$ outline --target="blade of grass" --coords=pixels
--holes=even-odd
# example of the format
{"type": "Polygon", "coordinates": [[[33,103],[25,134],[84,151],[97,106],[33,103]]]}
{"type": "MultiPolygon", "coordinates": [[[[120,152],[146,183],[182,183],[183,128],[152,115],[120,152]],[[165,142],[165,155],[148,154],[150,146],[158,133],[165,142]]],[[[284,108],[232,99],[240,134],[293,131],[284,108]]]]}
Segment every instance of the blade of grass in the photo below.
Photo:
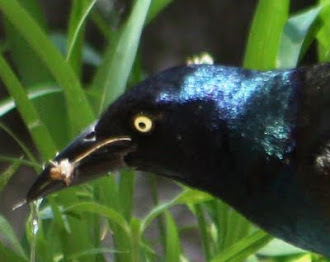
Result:
{"type": "Polygon", "coordinates": [[[140,260],[140,248],[142,244],[141,237],[141,221],[138,219],[133,217],[131,220],[130,226],[131,238],[131,247],[132,262],[139,262],[140,260]]]}
{"type": "Polygon", "coordinates": [[[10,245],[17,254],[27,260],[29,260],[28,259],[27,255],[17,239],[14,231],[11,226],[4,217],[0,215],[0,230],[2,238],[3,239],[10,245]]]}
{"type": "MultiPolygon", "coordinates": [[[[60,214],[57,219],[50,221],[54,226],[55,231],[53,236],[55,241],[59,243],[61,248],[60,250],[65,258],[88,249],[95,248],[95,237],[92,233],[92,229],[97,226],[91,218],[91,215],[88,213],[80,212],[77,209],[75,213],[70,213],[64,212],[68,206],[72,206],[81,201],[77,194],[77,191],[82,188],[78,187],[79,188],[70,188],[56,194],[55,202],[52,206],[52,210],[60,214]],[[57,222],[61,222],[57,224],[57,222]]],[[[92,262],[97,260],[94,256],[85,256],[80,259],[80,261],[85,262],[92,262]]],[[[53,196],[49,196],[47,200],[51,200],[53,196]]]]}
{"type": "Polygon", "coordinates": [[[121,252],[113,249],[112,249],[100,247],[101,248],[95,248],[87,250],[74,254],[67,259],[71,260],[75,260],[80,258],[84,256],[92,255],[95,256],[99,254],[111,254],[119,252],[121,252]]]}
{"type": "Polygon", "coordinates": [[[181,249],[179,237],[176,225],[174,220],[171,214],[167,211],[165,212],[166,222],[166,245],[165,262],[180,262],[180,259],[181,249]]]}
{"type": "Polygon", "coordinates": [[[130,169],[125,169],[127,170],[122,170],[120,175],[119,182],[119,196],[122,214],[126,219],[129,223],[132,217],[133,205],[134,183],[135,185],[135,173],[134,171],[130,169]]]}
{"type": "Polygon", "coordinates": [[[91,15],[91,19],[93,22],[105,39],[107,39],[111,41],[111,36],[113,35],[113,31],[111,27],[109,25],[108,21],[102,16],[97,8],[96,8],[92,10],[91,15]]]}
{"type": "Polygon", "coordinates": [[[202,204],[196,204],[194,207],[195,213],[197,220],[198,224],[198,228],[201,236],[201,240],[205,257],[206,261],[210,261],[211,257],[211,239],[209,238],[208,227],[205,217],[204,212],[202,206],[202,204]]]}
{"type": "Polygon", "coordinates": [[[316,260],[314,257],[312,253],[308,253],[310,254],[306,254],[300,257],[299,259],[295,260],[295,262],[322,262],[327,261],[326,259],[325,261],[323,257],[316,257],[316,260]]]}
{"type": "Polygon", "coordinates": [[[290,0],[259,0],[250,31],[243,65],[247,68],[263,70],[272,69],[276,67],[276,56],[278,52],[281,34],[285,23],[288,17],[290,0]]]}
{"type": "Polygon", "coordinates": [[[213,198],[210,194],[194,189],[187,188],[175,199],[175,203],[178,204],[194,204],[208,201],[213,199],[213,198]]]}
{"type": "Polygon", "coordinates": [[[329,20],[330,14],[330,1],[328,0],[321,0],[320,3],[325,7],[323,7],[321,12],[320,13],[321,27],[319,31],[316,36],[318,42],[319,50],[318,48],[319,54],[319,61],[322,62],[326,62],[330,61],[330,18],[329,20]]]}
{"type": "Polygon", "coordinates": [[[11,130],[6,126],[2,123],[0,121],[0,129],[4,130],[9,136],[11,136],[20,147],[30,161],[33,162],[37,163],[37,161],[30,150],[28,148],[23,141],[22,141],[14,134],[12,130],[11,130]]]}
{"type": "Polygon", "coordinates": [[[65,208],[64,212],[68,213],[69,212],[76,212],[74,211],[83,212],[89,212],[99,214],[103,216],[112,221],[121,227],[122,230],[128,234],[129,234],[129,227],[124,217],[120,214],[114,210],[106,206],[102,205],[92,202],[82,202],[75,204],[65,208]]]}
{"type": "MultiPolygon", "coordinates": [[[[115,178],[112,174],[111,176],[101,178],[97,183],[96,200],[106,206],[114,210],[118,210],[118,212],[123,218],[126,224],[127,222],[122,214],[122,209],[119,190],[118,185],[116,182],[115,178]]],[[[107,219],[112,232],[114,241],[114,248],[122,252],[118,253],[115,253],[114,256],[115,257],[114,261],[118,262],[122,262],[131,261],[132,257],[130,250],[132,249],[131,236],[127,231],[123,230],[122,227],[110,219],[107,219]]]]}
{"type": "MultiPolygon", "coordinates": [[[[226,233],[223,239],[222,247],[224,249],[228,248],[238,241],[243,237],[246,237],[249,232],[250,232],[251,226],[250,222],[249,222],[240,214],[235,210],[230,207],[228,207],[225,214],[226,218],[226,220],[225,218],[226,224],[221,226],[224,226],[226,233]]],[[[219,228],[217,229],[221,230],[224,228],[219,228]]],[[[224,202],[223,205],[227,205],[224,202]]]]}
{"type": "MultiPolygon", "coordinates": [[[[149,187],[151,191],[151,195],[153,203],[153,206],[158,206],[159,204],[159,199],[158,192],[156,184],[156,179],[157,181],[156,175],[152,174],[151,173],[148,177],[149,181],[149,187]]],[[[157,224],[159,232],[160,237],[160,241],[163,247],[167,246],[166,245],[166,241],[165,236],[166,236],[165,229],[165,223],[164,216],[160,215],[157,219],[157,224]]]]}
{"type": "Polygon", "coordinates": [[[319,14],[322,9],[322,6],[318,6],[311,8],[300,14],[291,17],[287,22],[284,28],[280,43],[280,47],[279,52],[277,58],[277,68],[291,68],[296,66],[302,53],[304,44],[306,41],[310,32],[311,27],[315,22],[319,14]]]}
{"type": "Polygon", "coordinates": [[[58,92],[51,95],[43,96],[37,98],[39,99],[34,99],[33,102],[34,105],[39,114],[40,119],[47,127],[54,141],[58,148],[62,148],[67,145],[71,138],[70,120],[67,113],[67,109],[63,92],[58,92]]]}
{"type": "Polygon", "coordinates": [[[9,93],[13,97],[14,97],[17,108],[22,117],[24,122],[27,127],[34,142],[37,148],[41,154],[43,158],[48,160],[52,158],[56,151],[56,147],[46,127],[41,121],[37,111],[30,100],[29,100],[25,90],[1,54],[0,55],[0,77],[4,82],[9,93]]]}
{"type": "Polygon", "coordinates": [[[83,44],[83,34],[87,18],[90,12],[94,6],[97,0],[85,1],[78,0],[74,0],[72,5],[70,18],[69,22],[68,39],[68,50],[66,59],[69,63],[78,76],[80,76],[81,70],[81,64],[83,44]]]}
{"type": "MultiPolygon", "coordinates": [[[[66,200],[68,205],[71,203],[78,203],[76,196],[66,192],[66,194],[62,195],[61,198],[62,201],[57,201],[55,202],[53,197],[48,197],[48,200],[51,206],[53,216],[52,223],[55,229],[55,233],[52,237],[53,241],[57,241],[60,245],[60,250],[64,257],[69,257],[75,254],[94,247],[91,235],[88,235],[91,229],[90,230],[89,226],[95,226],[89,224],[88,216],[84,215],[82,220],[81,218],[83,214],[77,211],[77,214],[73,215],[69,213],[62,212],[63,208],[65,210],[64,206],[57,204],[66,200]]],[[[85,256],[79,260],[82,261],[95,261],[94,256],[85,256]]]]}
{"type": "Polygon", "coordinates": [[[141,224],[141,232],[144,232],[146,229],[155,218],[166,210],[175,205],[186,204],[195,204],[210,200],[212,197],[208,194],[197,190],[191,189],[185,189],[184,191],[180,193],[180,194],[170,201],[163,203],[160,204],[152,209],[144,218],[141,224]]]}
{"type": "Polygon", "coordinates": [[[100,101],[97,102],[98,106],[97,112],[99,113],[103,111],[106,107],[109,104],[125,90],[126,85],[137,51],[139,41],[148,11],[151,0],[137,0],[135,3],[130,16],[122,29],[121,29],[116,42],[111,44],[106,52],[105,58],[96,75],[91,90],[92,93],[101,93],[100,101]]]}
{"type": "Polygon", "coordinates": [[[29,262],[28,258],[24,258],[8,248],[0,242],[0,257],[1,261],[10,262],[29,262]]]}
{"type": "Polygon", "coordinates": [[[211,201],[210,206],[211,204],[211,208],[213,211],[213,215],[212,219],[215,226],[217,230],[217,236],[216,234],[217,239],[216,244],[216,253],[221,252],[227,246],[225,246],[227,241],[229,228],[227,228],[229,217],[229,211],[230,207],[225,203],[219,200],[215,200],[217,201],[211,201]]]}
{"type": "Polygon", "coordinates": [[[329,49],[324,47],[321,43],[319,43],[317,51],[318,53],[318,61],[322,63],[329,62],[330,60],[330,51],[329,49]]]}
{"type": "MultiPolygon", "coordinates": [[[[36,86],[37,87],[29,88],[27,91],[27,95],[30,101],[34,99],[42,96],[49,95],[60,92],[62,90],[56,87],[52,87],[36,86]]],[[[15,102],[13,98],[9,97],[9,98],[1,100],[0,103],[0,117],[1,117],[16,107],[15,102]]]]}
{"type": "Polygon", "coordinates": [[[289,256],[303,254],[307,252],[307,251],[291,245],[281,240],[277,239],[274,239],[271,241],[265,246],[258,251],[258,255],[267,256],[289,256]]]}
{"type": "MultiPolygon", "coordinates": [[[[15,66],[15,68],[18,72],[21,81],[26,85],[31,85],[35,84],[39,82],[48,82],[53,79],[38,56],[34,53],[32,49],[20,34],[10,22],[5,19],[4,24],[6,36],[6,40],[10,51],[10,56],[11,60],[15,66]]],[[[20,0],[20,3],[25,10],[29,13],[42,28],[46,30],[46,22],[40,7],[40,5],[37,0],[20,0]]]]}
{"type": "Polygon", "coordinates": [[[218,262],[237,261],[241,261],[248,257],[250,255],[254,253],[259,249],[265,245],[271,240],[273,239],[273,237],[261,230],[259,230],[254,233],[242,239],[223,251],[217,256],[210,261],[213,262],[218,262]]]}
{"type": "Polygon", "coordinates": [[[10,179],[15,173],[21,165],[20,159],[19,159],[15,162],[4,171],[0,176],[0,192],[2,191],[9,181],[10,179]]]}
{"type": "MultiPolygon", "coordinates": [[[[36,170],[40,171],[42,168],[40,164],[38,163],[37,163],[22,159],[21,161],[20,159],[21,164],[26,166],[34,168],[36,170]]],[[[11,157],[0,155],[0,161],[4,162],[8,162],[15,163],[18,159],[19,161],[19,158],[11,157]]]]}
{"type": "Polygon", "coordinates": [[[93,112],[87,100],[78,80],[75,75],[71,67],[66,63],[64,59],[40,27],[20,5],[16,0],[6,1],[8,0],[0,0],[0,9],[10,22],[11,22],[33,49],[40,57],[64,91],[70,120],[72,135],[74,135],[78,133],[95,119],[93,112]]]}

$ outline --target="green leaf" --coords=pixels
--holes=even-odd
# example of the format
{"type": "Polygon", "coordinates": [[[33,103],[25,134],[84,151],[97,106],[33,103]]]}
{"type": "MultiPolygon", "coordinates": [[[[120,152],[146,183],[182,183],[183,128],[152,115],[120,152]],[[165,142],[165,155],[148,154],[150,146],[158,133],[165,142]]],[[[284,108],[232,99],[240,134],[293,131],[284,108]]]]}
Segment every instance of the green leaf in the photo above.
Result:
{"type": "Polygon", "coordinates": [[[39,114],[40,119],[47,127],[58,149],[65,147],[71,139],[70,120],[67,113],[67,109],[63,92],[57,92],[50,95],[38,97],[38,99],[34,99],[33,102],[34,105],[39,114]]]}
{"type": "Polygon", "coordinates": [[[309,254],[306,254],[301,257],[293,262],[311,262],[316,261],[323,262],[328,260],[325,260],[322,258],[318,260],[317,259],[315,260],[314,261],[313,256],[310,252],[309,254]]]}
{"type": "Polygon", "coordinates": [[[92,213],[101,215],[107,218],[118,225],[123,230],[128,234],[129,230],[129,227],[125,219],[121,214],[110,208],[106,206],[102,205],[92,202],[82,202],[75,204],[68,207],[63,211],[68,212],[90,212],[92,213]]]}
{"type": "Polygon", "coordinates": [[[116,42],[111,44],[106,52],[105,59],[98,71],[94,80],[93,86],[90,91],[92,93],[101,94],[100,100],[97,101],[98,108],[96,112],[100,113],[121,94],[124,92],[129,75],[135,59],[140,38],[151,0],[137,0],[127,21],[116,39],[116,42]]]}
{"type": "Polygon", "coordinates": [[[16,162],[15,162],[0,175],[0,192],[1,192],[9,181],[12,176],[13,176],[20,166],[21,165],[20,160],[19,158],[16,162]]]}
{"type": "MultiPolygon", "coordinates": [[[[52,78],[49,72],[40,59],[33,51],[32,49],[20,34],[10,22],[4,19],[4,24],[5,28],[6,38],[10,52],[10,58],[14,65],[15,70],[17,70],[20,79],[24,85],[33,85],[40,82],[48,82],[52,80],[52,78]]],[[[19,0],[22,6],[35,20],[42,28],[46,29],[46,22],[41,9],[40,5],[37,0],[19,0]]]]}
{"type": "Polygon", "coordinates": [[[13,131],[8,128],[8,127],[1,123],[0,124],[0,129],[4,130],[9,136],[11,136],[20,147],[27,157],[31,162],[37,163],[37,161],[33,155],[33,153],[28,148],[23,141],[18,138],[13,132],[13,131]]]}
{"type": "Polygon", "coordinates": [[[196,204],[214,199],[210,194],[194,189],[187,188],[176,198],[175,203],[178,204],[196,204]]]}
{"type": "Polygon", "coordinates": [[[27,260],[27,256],[25,252],[17,239],[14,231],[11,226],[4,217],[0,215],[0,227],[1,239],[2,239],[8,243],[11,246],[15,253],[27,260]]]}
{"type": "Polygon", "coordinates": [[[201,240],[206,261],[210,261],[211,255],[211,244],[212,244],[209,236],[209,232],[208,227],[209,223],[206,220],[204,212],[202,206],[202,204],[197,204],[193,206],[195,216],[196,216],[198,224],[198,228],[201,236],[201,240]]]}
{"type": "Polygon", "coordinates": [[[258,251],[258,254],[264,256],[282,256],[295,255],[299,254],[306,253],[306,251],[291,245],[281,240],[277,239],[274,239],[271,241],[265,246],[258,251]]]}
{"type": "MultiPolygon", "coordinates": [[[[69,188],[57,193],[56,197],[51,195],[47,198],[52,204],[52,211],[55,219],[50,221],[53,228],[53,233],[52,237],[56,243],[57,242],[60,247],[59,249],[64,256],[64,257],[68,257],[72,255],[95,247],[96,237],[93,233],[96,226],[99,226],[95,223],[93,214],[80,212],[76,210],[70,213],[66,212],[66,207],[73,206],[81,201],[77,194],[77,190],[81,189],[81,187],[76,188],[69,188]],[[53,197],[56,202],[52,202],[53,197]]],[[[79,261],[93,262],[97,260],[94,256],[84,256],[79,261]]]]}
{"type": "Polygon", "coordinates": [[[155,218],[162,213],[171,207],[175,205],[186,204],[194,204],[198,203],[212,199],[212,197],[208,194],[197,190],[191,189],[186,189],[182,192],[176,197],[170,201],[163,203],[160,204],[155,207],[146,215],[141,224],[141,232],[144,232],[146,229],[155,218]]]}
{"type": "MultiPolygon", "coordinates": [[[[244,237],[246,237],[250,231],[251,227],[251,223],[244,217],[239,213],[235,210],[230,207],[229,207],[226,214],[227,216],[226,232],[225,239],[224,237],[223,248],[227,248],[231,246],[244,237]]],[[[221,228],[218,229],[221,230],[221,228]]]]}
{"type": "Polygon", "coordinates": [[[21,161],[19,158],[4,156],[5,155],[0,155],[0,161],[5,162],[9,162],[14,163],[19,160],[21,163],[21,164],[26,166],[31,167],[39,171],[41,170],[41,165],[35,162],[33,162],[26,160],[22,159],[21,161]]]}
{"type": "Polygon", "coordinates": [[[283,27],[288,17],[290,0],[260,0],[259,1],[254,17],[250,32],[244,59],[244,67],[251,69],[255,69],[264,70],[276,68],[276,57],[278,52],[281,34],[282,34],[283,27]]]}
{"type": "Polygon", "coordinates": [[[72,135],[76,135],[78,133],[95,119],[94,114],[87,100],[78,80],[70,66],[66,63],[64,59],[40,27],[33,19],[20,5],[16,0],[6,1],[8,0],[0,0],[0,9],[7,18],[15,27],[38,55],[45,64],[64,91],[70,120],[72,135]]]}
{"type": "Polygon", "coordinates": [[[330,47],[330,18],[329,20],[330,14],[330,1],[328,0],[321,0],[320,3],[324,6],[319,16],[320,17],[321,27],[316,36],[317,39],[319,44],[319,60],[322,62],[326,62],[330,61],[330,51],[329,53],[330,47]]]}
{"type": "Polygon", "coordinates": [[[166,245],[165,262],[178,262],[180,261],[181,249],[179,237],[176,225],[173,218],[169,212],[166,212],[166,245]]]}
{"type": "Polygon", "coordinates": [[[243,260],[249,256],[250,255],[254,253],[269,242],[273,237],[261,230],[259,230],[254,233],[242,239],[223,251],[217,256],[213,259],[212,258],[211,262],[217,262],[238,261],[243,260]]]}
{"type": "MultiPolygon", "coordinates": [[[[49,95],[63,91],[60,88],[56,87],[46,86],[42,85],[40,86],[36,86],[28,89],[27,92],[28,99],[31,100],[47,95],[49,95]]],[[[10,97],[1,101],[0,102],[0,117],[1,117],[16,107],[16,106],[15,102],[13,98],[10,97]]]]}
{"type": "Polygon", "coordinates": [[[160,204],[151,210],[143,220],[142,224],[141,225],[141,232],[144,232],[153,220],[159,215],[168,209],[172,206],[175,205],[175,199],[172,201],[160,204]]]}
{"type": "Polygon", "coordinates": [[[311,8],[304,12],[300,14],[294,16],[289,19],[284,27],[283,34],[281,38],[280,47],[277,59],[277,68],[291,68],[296,67],[303,50],[303,46],[309,33],[312,26],[315,22],[322,8],[320,5],[315,7],[311,8]]]}
{"type": "Polygon", "coordinates": [[[77,253],[70,256],[68,259],[71,260],[71,259],[74,260],[78,259],[84,256],[92,255],[94,256],[100,254],[111,254],[119,252],[122,252],[116,250],[107,248],[99,247],[100,248],[95,248],[86,250],[82,252],[77,253]]]}
{"type": "MultiPolygon", "coordinates": [[[[121,218],[125,221],[122,226],[121,226],[110,218],[109,217],[108,222],[112,232],[114,241],[114,248],[123,252],[115,253],[114,256],[115,257],[114,261],[119,262],[124,262],[132,260],[132,255],[130,251],[132,249],[131,240],[131,235],[127,233],[127,229],[123,229],[123,225],[128,223],[127,222],[123,215],[123,209],[121,205],[120,192],[119,193],[118,183],[117,185],[114,174],[100,179],[96,183],[96,200],[107,206],[111,209],[117,211],[121,218]]],[[[126,191],[130,191],[129,189],[126,191]]]]}
{"type": "Polygon", "coordinates": [[[16,253],[4,245],[0,242],[0,260],[6,262],[29,262],[29,261],[27,257],[25,258],[21,256],[20,256],[16,253]]]}
{"type": "Polygon", "coordinates": [[[1,54],[0,55],[0,77],[5,84],[7,89],[10,94],[14,99],[18,110],[23,119],[24,122],[28,129],[33,140],[39,151],[42,155],[44,159],[51,159],[56,151],[56,147],[46,127],[42,122],[34,106],[28,97],[25,90],[1,54]]]}
{"type": "Polygon", "coordinates": [[[126,219],[129,222],[132,216],[133,206],[133,202],[135,178],[135,173],[133,170],[129,169],[125,169],[120,172],[119,187],[119,193],[120,205],[122,212],[122,214],[126,219]]]}
{"type": "Polygon", "coordinates": [[[141,237],[141,221],[138,219],[133,217],[131,220],[130,226],[131,238],[131,249],[132,261],[139,261],[140,259],[140,255],[141,237]]]}

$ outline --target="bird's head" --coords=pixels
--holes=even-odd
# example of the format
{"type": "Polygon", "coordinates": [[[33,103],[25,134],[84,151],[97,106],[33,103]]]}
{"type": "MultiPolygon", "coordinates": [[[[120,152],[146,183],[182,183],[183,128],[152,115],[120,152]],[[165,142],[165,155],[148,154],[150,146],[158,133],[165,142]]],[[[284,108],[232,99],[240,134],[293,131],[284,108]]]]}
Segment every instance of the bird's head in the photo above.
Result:
{"type": "Polygon", "coordinates": [[[111,105],[95,123],[88,128],[66,148],[56,156],[43,171],[28,193],[27,200],[30,201],[71,185],[79,184],[123,167],[131,167],[139,170],[152,172],[179,180],[190,184],[203,182],[191,177],[200,174],[209,162],[218,159],[217,153],[211,150],[214,143],[221,142],[212,137],[216,127],[212,125],[212,104],[198,97],[182,97],[182,89],[187,75],[191,75],[195,70],[194,66],[173,68],[150,78],[129,90],[111,105]]]}

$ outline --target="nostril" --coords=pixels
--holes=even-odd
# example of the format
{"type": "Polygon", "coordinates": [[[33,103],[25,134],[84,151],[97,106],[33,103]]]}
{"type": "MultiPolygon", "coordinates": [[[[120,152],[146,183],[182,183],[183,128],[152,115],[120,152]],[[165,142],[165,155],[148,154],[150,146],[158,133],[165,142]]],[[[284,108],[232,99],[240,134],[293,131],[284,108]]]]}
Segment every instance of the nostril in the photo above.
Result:
{"type": "Polygon", "coordinates": [[[96,135],[94,130],[89,133],[87,134],[86,135],[84,138],[85,141],[95,141],[96,139],[96,135]]]}

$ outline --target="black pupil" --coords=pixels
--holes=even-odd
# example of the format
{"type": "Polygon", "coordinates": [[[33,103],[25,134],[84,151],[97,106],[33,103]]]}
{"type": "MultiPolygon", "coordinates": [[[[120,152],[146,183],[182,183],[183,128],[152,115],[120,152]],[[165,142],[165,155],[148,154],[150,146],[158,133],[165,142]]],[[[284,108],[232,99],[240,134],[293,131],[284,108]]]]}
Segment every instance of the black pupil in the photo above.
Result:
{"type": "Polygon", "coordinates": [[[139,122],[138,124],[139,128],[144,129],[146,128],[146,124],[143,122],[139,122]]]}

